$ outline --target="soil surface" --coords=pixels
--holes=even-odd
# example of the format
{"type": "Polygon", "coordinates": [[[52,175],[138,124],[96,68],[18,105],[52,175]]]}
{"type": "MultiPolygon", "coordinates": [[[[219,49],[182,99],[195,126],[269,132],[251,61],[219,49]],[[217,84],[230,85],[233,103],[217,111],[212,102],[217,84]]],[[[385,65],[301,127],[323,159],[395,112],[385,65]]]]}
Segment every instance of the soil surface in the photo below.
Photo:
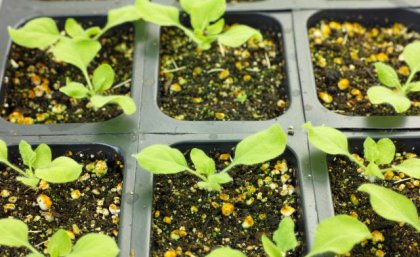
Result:
{"type": "MultiPolygon", "coordinates": [[[[12,43],[8,58],[7,67],[2,83],[0,113],[3,118],[10,122],[21,124],[43,123],[47,124],[58,123],[77,123],[96,122],[108,120],[121,114],[122,110],[117,105],[107,105],[95,111],[89,100],[71,98],[60,92],[59,88],[66,85],[66,78],[85,84],[86,82],[80,71],[72,65],[54,61],[51,53],[37,49],[27,49],[12,43]]],[[[112,66],[116,73],[114,86],[107,93],[125,95],[130,94],[132,71],[132,65],[134,41],[134,28],[130,25],[124,25],[109,31],[100,38],[102,49],[89,67],[89,73],[93,74],[94,69],[104,62],[112,66]]],[[[85,22],[84,27],[92,26],[92,22],[85,22]]]]}
{"type": "MultiPolygon", "coordinates": [[[[359,192],[356,190],[362,183],[369,183],[369,180],[359,173],[357,166],[344,157],[330,156],[328,160],[328,169],[330,177],[333,196],[334,209],[337,214],[347,214],[357,218],[368,226],[375,240],[369,240],[355,247],[351,252],[351,256],[358,257],[374,256],[381,257],[385,256],[400,257],[416,257],[420,256],[420,234],[413,228],[407,224],[403,225],[383,218],[376,214],[371,207],[368,194],[359,192]]],[[[420,199],[419,195],[420,185],[420,180],[409,178],[403,173],[391,172],[386,172],[384,181],[378,181],[375,183],[384,186],[404,195],[413,201],[417,208],[420,209],[420,199]]],[[[415,153],[408,153],[402,152],[402,154],[397,153],[394,165],[399,163],[405,159],[414,157],[415,153]]]]}
{"type": "Polygon", "coordinates": [[[408,95],[412,102],[412,107],[405,113],[397,114],[390,105],[385,104],[377,105],[372,105],[367,98],[367,91],[369,87],[381,84],[377,78],[374,63],[378,61],[383,62],[395,68],[403,84],[407,80],[410,70],[401,57],[402,51],[406,45],[420,39],[420,34],[410,30],[402,24],[396,23],[386,27],[368,26],[355,22],[320,21],[315,27],[311,27],[308,32],[310,41],[310,46],[318,97],[321,103],[328,109],[340,114],[355,116],[388,115],[420,115],[420,93],[412,93],[408,95]]]}
{"type": "MultiPolygon", "coordinates": [[[[46,247],[46,242],[50,236],[60,228],[67,230],[72,238],[74,237],[73,243],[84,234],[92,232],[103,233],[117,239],[119,228],[119,214],[122,189],[123,171],[124,165],[121,157],[115,154],[92,151],[88,147],[84,150],[75,152],[67,151],[66,155],[85,165],[81,176],[77,181],[65,184],[50,184],[41,182],[37,190],[32,189],[16,180],[17,172],[0,164],[0,218],[13,217],[27,223],[30,232],[28,240],[42,252],[46,247]],[[46,211],[41,210],[37,202],[37,197],[42,194],[48,196],[52,202],[52,207],[46,211]],[[109,169],[103,177],[99,177],[94,173],[87,171],[99,163],[103,166],[104,161],[109,169]]],[[[22,257],[29,253],[25,248],[12,248],[0,246],[0,257],[22,257]]],[[[11,157],[10,161],[22,168],[24,167],[20,158],[11,157]]]]}
{"type": "MultiPolygon", "coordinates": [[[[281,157],[264,164],[252,166],[242,166],[235,168],[229,172],[235,181],[225,184],[221,192],[208,192],[197,188],[196,184],[198,180],[191,175],[184,173],[174,175],[154,176],[155,183],[153,200],[152,243],[151,249],[153,257],[172,256],[186,257],[191,256],[204,256],[214,249],[220,246],[229,246],[241,251],[250,257],[261,257],[266,256],[262,248],[261,237],[264,233],[271,238],[281,219],[286,215],[290,215],[297,222],[296,229],[299,246],[287,256],[303,257],[303,226],[302,209],[296,193],[296,165],[291,157],[286,160],[281,157]]],[[[219,171],[228,165],[229,155],[215,151],[208,155],[215,159],[219,171]]]]}
{"type": "Polygon", "coordinates": [[[159,89],[160,98],[159,105],[161,110],[169,116],[179,120],[265,120],[277,117],[284,113],[289,104],[281,34],[269,28],[262,29],[264,40],[258,43],[250,40],[239,48],[220,47],[217,43],[212,44],[212,48],[204,51],[197,50],[197,45],[193,42],[179,29],[165,27],[161,31],[160,66],[159,89]]]}

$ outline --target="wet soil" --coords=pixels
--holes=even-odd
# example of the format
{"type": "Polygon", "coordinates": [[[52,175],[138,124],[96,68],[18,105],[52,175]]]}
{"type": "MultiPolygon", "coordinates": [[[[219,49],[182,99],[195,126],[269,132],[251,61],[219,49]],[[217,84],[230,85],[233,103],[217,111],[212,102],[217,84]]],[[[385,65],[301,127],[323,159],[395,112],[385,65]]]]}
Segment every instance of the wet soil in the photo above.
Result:
{"type": "Polygon", "coordinates": [[[420,93],[412,93],[408,95],[412,102],[412,107],[405,113],[397,114],[390,105],[385,104],[377,105],[372,105],[367,97],[367,88],[380,84],[373,64],[378,61],[391,65],[397,71],[401,81],[406,82],[410,70],[401,57],[402,51],[406,45],[420,39],[420,33],[412,31],[402,24],[396,23],[385,27],[373,26],[365,26],[359,23],[350,21],[346,22],[327,21],[323,20],[308,30],[311,54],[315,77],[318,98],[323,105],[330,110],[340,114],[354,116],[389,115],[420,115],[420,93]]]}
{"type": "MultiPolygon", "coordinates": [[[[197,188],[196,184],[198,180],[190,175],[185,173],[167,176],[155,176],[154,194],[153,199],[152,244],[151,249],[153,257],[170,256],[176,253],[178,257],[195,256],[204,256],[214,249],[220,246],[229,246],[241,251],[250,257],[261,257],[266,256],[262,248],[261,237],[264,233],[271,238],[281,219],[286,215],[291,216],[297,224],[296,231],[299,244],[295,251],[291,252],[288,256],[302,257],[304,245],[303,239],[302,210],[297,194],[296,165],[294,158],[281,157],[264,164],[252,166],[241,166],[229,171],[234,181],[225,185],[221,192],[208,192],[197,188]]],[[[209,154],[215,159],[219,171],[228,165],[225,153],[215,150],[209,154]]]]}

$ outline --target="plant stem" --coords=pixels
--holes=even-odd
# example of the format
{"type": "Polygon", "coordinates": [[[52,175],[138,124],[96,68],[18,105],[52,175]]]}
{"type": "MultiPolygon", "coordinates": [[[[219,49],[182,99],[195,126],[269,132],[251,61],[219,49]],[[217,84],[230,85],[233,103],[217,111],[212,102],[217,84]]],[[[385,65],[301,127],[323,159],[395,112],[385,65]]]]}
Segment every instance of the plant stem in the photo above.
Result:
{"type": "Polygon", "coordinates": [[[45,256],[42,254],[33,247],[32,245],[28,244],[27,247],[32,253],[37,254],[41,256],[45,256]]]}
{"type": "Polygon", "coordinates": [[[91,93],[93,94],[95,93],[94,90],[92,83],[89,77],[88,73],[86,69],[85,69],[83,70],[82,71],[82,72],[84,76],[86,81],[87,81],[88,87],[91,93]]]}
{"type": "Polygon", "coordinates": [[[204,181],[207,181],[207,178],[204,176],[200,174],[196,171],[189,168],[186,170],[186,171],[191,174],[199,178],[204,181]]]}
{"type": "Polygon", "coordinates": [[[21,169],[9,162],[3,162],[8,166],[22,175],[22,176],[27,177],[29,176],[21,169]]]}
{"type": "Polygon", "coordinates": [[[235,165],[232,161],[228,166],[223,169],[220,173],[225,173],[235,166],[236,166],[236,163],[235,165]]]}
{"type": "Polygon", "coordinates": [[[354,157],[353,156],[353,155],[349,153],[348,155],[347,153],[347,156],[351,161],[355,163],[365,171],[367,168],[367,167],[354,157]]]}

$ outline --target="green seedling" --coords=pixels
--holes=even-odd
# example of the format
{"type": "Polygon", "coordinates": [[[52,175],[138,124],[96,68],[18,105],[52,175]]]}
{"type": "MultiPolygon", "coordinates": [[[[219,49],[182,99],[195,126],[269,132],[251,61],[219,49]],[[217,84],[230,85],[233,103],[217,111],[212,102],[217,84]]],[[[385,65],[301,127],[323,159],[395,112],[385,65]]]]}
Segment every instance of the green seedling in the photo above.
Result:
{"type": "Polygon", "coordinates": [[[286,145],[286,136],[280,125],[273,125],[271,128],[247,137],[240,142],[236,147],[234,157],[228,166],[219,172],[216,169],[215,161],[206,155],[202,150],[195,148],[191,150],[190,155],[191,160],[194,165],[194,169],[190,168],[184,156],[179,150],[166,145],[153,145],[146,148],[136,155],[134,155],[140,166],[154,174],[174,174],[186,171],[202,180],[198,183],[198,187],[209,191],[220,191],[223,184],[231,182],[232,178],[227,172],[234,167],[238,165],[252,165],[264,162],[272,159],[278,156],[284,152],[286,145]]]}
{"type": "Polygon", "coordinates": [[[384,176],[384,173],[388,171],[397,171],[402,172],[414,178],[419,179],[420,177],[420,159],[416,158],[413,158],[405,160],[399,165],[391,165],[395,155],[395,145],[389,138],[383,138],[376,142],[368,136],[364,142],[364,159],[370,163],[366,166],[363,162],[352,155],[348,149],[348,142],[347,138],[343,133],[336,129],[324,126],[313,127],[310,121],[303,126],[307,130],[310,143],[325,153],[333,155],[343,155],[349,158],[353,162],[359,166],[364,175],[368,176],[372,181],[377,177],[383,180],[384,176]],[[380,168],[385,164],[386,168],[380,168]]]}
{"type": "Polygon", "coordinates": [[[56,159],[52,160],[52,155],[50,147],[45,144],[40,144],[34,151],[32,148],[26,141],[22,140],[19,145],[19,151],[23,162],[27,168],[23,170],[8,161],[8,151],[7,144],[2,140],[0,140],[0,163],[2,163],[19,173],[20,175],[15,178],[22,183],[35,189],[41,179],[51,183],[67,183],[76,180],[80,175],[82,171],[82,166],[72,159],[64,156],[57,157],[56,159]]]}
{"type": "Polygon", "coordinates": [[[221,45],[232,47],[238,47],[251,38],[258,40],[262,40],[262,34],[257,30],[245,25],[235,25],[224,31],[225,21],[222,17],[226,10],[226,0],[181,0],[180,3],[183,9],[190,17],[192,29],[188,28],[181,23],[179,17],[179,12],[178,8],[152,3],[148,0],[137,0],[136,5],[143,19],[161,26],[175,26],[179,28],[192,40],[197,44],[200,49],[206,50],[210,48],[213,42],[217,42],[221,45]]]}
{"type": "MultiPolygon", "coordinates": [[[[94,256],[109,257],[116,257],[120,250],[114,240],[110,237],[102,234],[92,233],[83,236],[78,240],[74,246],[67,232],[62,229],[60,229],[49,238],[46,251],[50,257],[90,257],[94,256]]],[[[0,245],[11,247],[23,247],[27,249],[31,252],[27,257],[45,257],[45,255],[38,251],[30,244],[28,235],[29,233],[28,226],[22,221],[11,218],[6,218],[4,219],[0,219],[0,245]]]]}
{"type": "Polygon", "coordinates": [[[420,91],[420,81],[413,82],[414,77],[420,70],[420,40],[410,44],[405,47],[402,55],[405,61],[408,65],[410,69],[410,74],[404,85],[401,85],[397,72],[389,65],[379,62],[374,64],[376,69],[378,78],[383,86],[374,86],[368,89],[367,94],[371,103],[376,104],[381,104],[386,103],[391,105],[398,114],[407,111],[411,105],[411,100],[406,96],[410,93],[420,91]]]}
{"type": "Polygon", "coordinates": [[[114,103],[119,105],[123,110],[125,114],[131,114],[135,112],[136,108],[134,101],[129,96],[119,95],[105,95],[107,91],[111,88],[114,82],[115,73],[110,65],[104,64],[100,65],[94,72],[92,82],[89,76],[87,68],[102,47],[98,40],[100,36],[113,27],[126,22],[138,20],[140,17],[138,10],[133,6],[127,6],[108,11],[108,20],[104,28],[96,27],[92,27],[85,30],[75,19],[71,18],[67,19],[65,23],[65,33],[61,33],[53,19],[46,17],[37,18],[30,21],[21,28],[17,29],[10,27],[8,29],[10,36],[15,43],[21,46],[29,48],[38,48],[42,49],[49,48],[56,59],[73,65],[80,69],[83,74],[87,84],[87,87],[80,83],[68,80],[66,86],[59,88],[61,92],[71,97],[78,98],[89,98],[95,108],[100,108],[107,104],[114,103]]]}

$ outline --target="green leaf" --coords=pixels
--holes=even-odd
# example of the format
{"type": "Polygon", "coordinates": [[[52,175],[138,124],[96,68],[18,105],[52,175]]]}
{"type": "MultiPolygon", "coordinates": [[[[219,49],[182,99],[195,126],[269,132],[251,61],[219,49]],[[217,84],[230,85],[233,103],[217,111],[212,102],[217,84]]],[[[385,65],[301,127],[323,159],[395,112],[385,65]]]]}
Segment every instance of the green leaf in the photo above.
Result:
{"type": "Polygon", "coordinates": [[[273,239],[277,246],[279,248],[281,252],[285,253],[296,248],[298,244],[295,234],[295,225],[292,219],[292,218],[285,216],[287,217],[283,218],[279,225],[278,229],[274,232],[273,237],[273,239]]]}
{"type": "Polygon", "coordinates": [[[21,140],[19,144],[19,152],[22,158],[23,163],[28,166],[31,167],[32,167],[36,159],[36,154],[32,149],[31,145],[25,141],[23,140],[21,140]]]}
{"type": "Polygon", "coordinates": [[[50,165],[52,160],[52,155],[51,150],[49,146],[45,144],[41,144],[35,149],[36,157],[36,158],[33,164],[33,167],[36,168],[42,168],[46,167],[50,165]]]}
{"type": "Polygon", "coordinates": [[[68,39],[62,39],[56,45],[53,50],[53,54],[57,59],[62,61],[73,65],[77,67],[82,71],[85,72],[87,68],[90,63],[95,57],[101,48],[101,44],[97,41],[89,39],[74,40],[68,39]]]}
{"type": "Polygon", "coordinates": [[[85,32],[83,28],[76,20],[72,18],[67,18],[65,24],[65,30],[68,35],[73,38],[83,36],[85,35],[85,32]]]}
{"type": "Polygon", "coordinates": [[[128,96],[122,95],[111,95],[107,96],[99,95],[94,95],[90,100],[95,108],[100,108],[104,106],[105,105],[113,103],[118,105],[122,108],[123,112],[127,115],[129,115],[133,114],[136,110],[136,105],[132,98],[128,96]]]}
{"type": "Polygon", "coordinates": [[[91,233],[86,235],[82,237],[78,240],[73,248],[73,251],[65,257],[90,257],[94,256],[107,257],[115,257],[118,255],[119,251],[118,247],[114,240],[110,237],[102,234],[95,234],[91,233]]]}
{"type": "Polygon", "coordinates": [[[113,85],[115,76],[115,72],[109,64],[102,64],[96,68],[94,72],[92,82],[97,93],[102,93],[107,90],[113,85]]]}
{"type": "Polygon", "coordinates": [[[141,15],[137,8],[133,5],[129,5],[118,8],[110,10],[108,13],[108,20],[106,25],[105,26],[104,30],[107,30],[111,28],[127,22],[130,22],[138,20],[141,18],[141,15]]]}
{"type": "Polygon", "coordinates": [[[193,8],[197,3],[197,1],[195,0],[180,0],[180,3],[182,8],[186,13],[191,14],[193,8]]]}
{"type": "Polygon", "coordinates": [[[6,142],[0,139],[0,162],[8,162],[8,148],[6,142]]]}
{"type": "Polygon", "coordinates": [[[190,156],[191,160],[194,164],[196,170],[201,173],[204,174],[208,175],[213,174],[216,170],[215,164],[214,160],[206,155],[204,151],[203,151],[199,149],[195,148],[191,150],[190,156]]]}
{"type": "Polygon", "coordinates": [[[376,143],[372,138],[368,137],[365,140],[363,145],[364,149],[364,158],[370,162],[375,162],[375,161],[380,153],[379,153],[377,148],[376,143]]]}
{"type": "Polygon", "coordinates": [[[26,247],[30,245],[28,238],[28,229],[27,225],[23,222],[19,220],[11,218],[0,219],[0,245],[12,247],[26,247]]]}
{"type": "Polygon", "coordinates": [[[420,224],[418,215],[417,210],[413,202],[405,196],[395,192],[393,190],[376,185],[372,184],[363,184],[357,190],[363,192],[370,194],[370,201],[371,205],[375,212],[384,218],[392,221],[408,223],[417,229],[417,231],[420,231],[420,224]]]}
{"type": "Polygon", "coordinates": [[[173,174],[181,172],[189,169],[187,162],[183,154],[179,150],[166,145],[161,145],[157,144],[148,147],[142,150],[141,152],[134,156],[137,160],[139,165],[143,168],[155,174],[173,174]]]}
{"type": "Polygon", "coordinates": [[[75,161],[68,157],[62,156],[53,160],[49,166],[44,168],[40,168],[35,170],[35,176],[39,178],[43,179],[51,183],[65,183],[73,181],[79,178],[82,171],[83,166],[79,164],[75,161]]]}
{"type": "Polygon", "coordinates": [[[206,257],[245,257],[247,256],[238,250],[233,249],[229,247],[222,247],[212,251],[210,254],[206,255],[206,257]]]}
{"type": "Polygon", "coordinates": [[[191,24],[195,31],[204,32],[205,28],[211,23],[209,22],[215,21],[222,17],[226,9],[226,0],[201,0],[192,6],[192,9],[190,15],[191,20],[191,24]]]}
{"type": "Polygon", "coordinates": [[[383,87],[384,86],[373,86],[368,89],[367,94],[371,103],[376,104],[381,104],[385,103],[389,104],[394,108],[397,113],[401,113],[406,111],[410,108],[411,104],[411,101],[404,95],[400,93],[392,91],[391,89],[383,87]]]}
{"type": "Polygon", "coordinates": [[[146,21],[162,26],[180,26],[179,17],[179,10],[175,7],[166,6],[154,3],[152,3],[147,0],[136,0],[136,6],[142,18],[146,21]]]}
{"type": "Polygon", "coordinates": [[[322,126],[313,127],[311,122],[307,122],[302,127],[308,130],[308,136],[310,143],[322,151],[328,154],[337,155],[349,155],[348,148],[348,144],[347,137],[343,133],[336,129],[330,127],[322,126]]]}
{"type": "Polygon", "coordinates": [[[14,42],[19,45],[28,48],[44,48],[53,44],[60,38],[60,34],[55,22],[52,18],[41,17],[32,20],[27,23],[21,28],[17,29],[17,30],[10,27],[8,29],[9,34],[14,42]]]}
{"type": "Polygon", "coordinates": [[[406,46],[405,47],[403,51],[403,57],[405,61],[409,66],[412,73],[420,70],[420,41],[416,41],[406,46]]]}
{"type": "Polygon", "coordinates": [[[367,168],[364,172],[364,175],[368,175],[375,176],[381,179],[384,179],[384,177],[379,167],[374,162],[370,162],[367,168]]]}
{"type": "Polygon", "coordinates": [[[216,35],[222,32],[224,28],[225,22],[225,20],[224,19],[220,19],[215,23],[211,25],[208,26],[206,30],[209,35],[216,35]]]}
{"type": "Polygon", "coordinates": [[[99,34],[103,31],[102,30],[100,27],[96,26],[93,26],[95,27],[91,27],[85,30],[85,36],[86,38],[90,38],[99,34]]]}
{"type": "Polygon", "coordinates": [[[284,152],[286,145],[286,136],[283,130],[279,125],[276,124],[267,129],[247,137],[237,144],[235,154],[232,164],[236,165],[240,164],[249,165],[255,164],[267,161],[272,159],[278,156],[284,152]]]}
{"type": "Polygon", "coordinates": [[[71,82],[66,85],[67,86],[62,87],[58,90],[61,90],[59,91],[70,97],[73,97],[79,99],[88,97],[89,93],[89,91],[83,84],[76,82],[71,82]]]}
{"type": "Polygon", "coordinates": [[[261,41],[263,37],[259,31],[255,29],[245,25],[234,25],[229,29],[222,34],[218,36],[217,40],[222,44],[231,47],[238,47],[245,43],[248,39],[253,38],[254,38],[259,41],[261,41]]]}
{"type": "Polygon", "coordinates": [[[261,238],[264,250],[268,257],[285,257],[284,251],[283,253],[266,235],[262,235],[262,238],[261,238]]]}
{"type": "Polygon", "coordinates": [[[227,173],[217,173],[209,176],[208,179],[210,182],[214,182],[220,184],[225,184],[230,182],[233,181],[232,177],[227,173]]]}
{"type": "Polygon", "coordinates": [[[39,178],[33,177],[27,177],[20,176],[16,177],[16,180],[30,187],[35,188],[36,188],[40,180],[39,178]]]}
{"type": "Polygon", "coordinates": [[[332,252],[339,254],[344,254],[348,252],[357,244],[364,240],[371,238],[371,234],[366,225],[355,218],[347,215],[339,215],[323,220],[318,226],[315,233],[315,237],[312,249],[306,256],[307,257],[314,256],[321,253],[332,252]]]}
{"type": "Polygon", "coordinates": [[[408,84],[405,86],[404,86],[406,94],[412,92],[419,92],[420,90],[420,81],[416,81],[418,82],[413,82],[408,84]]]}
{"type": "Polygon", "coordinates": [[[394,158],[395,152],[395,146],[393,142],[388,138],[384,138],[380,139],[377,144],[373,139],[369,137],[365,140],[364,145],[364,156],[368,161],[373,162],[374,162],[379,165],[383,164],[387,164],[391,163],[394,158]]]}
{"type": "Polygon", "coordinates": [[[54,233],[52,237],[48,240],[48,244],[47,251],[51,256],[65,256],[70,253],[70,252],[72,248],[72,243],[70,238],[68,234],[65,230],[61,229],[58,230],[58,231],[54,233]]]}
{"type": "Polygon", "coordinates": [[[380,62],[376,62],[374,65],[376,69],[379,80],[383,85],[393,88],[396,87],[400,88],[401,86],[398,76],[398,75],[394,69],[390,66],[380,62]]]}
{"type": "MultiPolygon", "coordinates": [[[[27,255],[25,256],[27,257],[46,257],[44,255],[37,253],[31,253],[27,255]]],[[[51,257],[53,257],[52,255],[51,257]]]]}
{"type": "Polygon", "coordinates": [[[222,188],[220,184],[216,182],[203,181],[199,181],[197,184],[198,188],[204,190],[211,192],[211,191],[215,191],[220,192],[222,188]]]}
{"type": "Polygon", "coordinates": [[[400,164],[395,166],[393,166],[393,168],[406,174],[411,177],[418,179],[420,179],[420,159],[416,158],[411,158],[413,159],[408,159],[404,161],[400,164]]]}

